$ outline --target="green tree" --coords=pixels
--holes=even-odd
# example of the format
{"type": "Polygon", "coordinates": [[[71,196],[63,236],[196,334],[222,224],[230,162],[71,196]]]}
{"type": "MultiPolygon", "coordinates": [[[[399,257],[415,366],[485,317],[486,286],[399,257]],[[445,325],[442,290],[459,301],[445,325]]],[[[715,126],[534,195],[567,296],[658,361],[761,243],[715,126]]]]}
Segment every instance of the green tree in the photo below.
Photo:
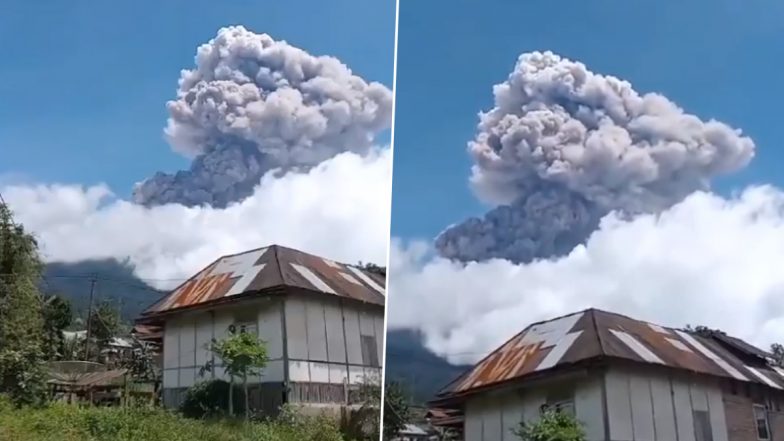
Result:
{"type": "Polygon", "coordinates": [[[770,351],[773,356],[773,364],[778,367],[784,367],[784,346],[775,342],[774,344],[771,344],[770,351]]]}
{"type": "Polygon", "coordinates": [[[65,355],[65,343],[63,335],[63,330],[70,326],[73,320],[72,312],[70,302],[62,297],[55,295],[44,297],[43,306],[44,334],[44,343],[43,347],[45,357],[50,360],[57,360],[62,359],[65,355]]]}
{"type": "MultiPolygon", "coordinates": [[[[225,371],[229,376],[230,382],[228,402],[230,415],[234,416],[233,393],[234,377],[242,378],[244,393],[246,418],[249,418],[249,401],[247,380],[249,375],[260,375],[263,369],[267,365],[268,357],[265,343],[253,334],[244,332],[232,334],[223,340],[213,340],[209,348],[223,363],[225,371]]],[[[211,369],[212,365],[208,365],[206,369],[211,369]]]]}
{"type": "Polygon", "coordinates": [[[105,348],[112,338],[119,336],[123,331],[123,325],[118,308],[109,300],[101,300],[93,310],[91,315],[88,319],[88,324],[90,339],[87,343],[90,355],[96,361],[100,361],[101,350],[105,348]],[[91,348],[95,345],[95,349],[91,348]]]}
{"type": "Polygon", "coordinates": [[[0,201],[0,393],[7,393],[17,405],[40,403],[45,397],[45,380],[42,366],[43,356],[42,346],[44,333],[41,295],[38,289],[43,266],[39,256],[37,243],[33,236],[25,232],[23,226],[14,222],[10,209],[0,201]]]}
{"type": "Polygon", "coordinates": [[[400,431],[404,428],[410,418],[410,411],[408,398],[400,384],[396,382],[387,382],[384,393],[383,440],[390,440],[396,437],[400,431]]]}
{"type": "Polygon", "coordinates": [[[523,441],[586,441],[585,433],[581,424],[571,415],[565,412],[551,411],[546,411],[540,419],[534,422],[521,422],[513,432],[515,435],[523,441]]]}

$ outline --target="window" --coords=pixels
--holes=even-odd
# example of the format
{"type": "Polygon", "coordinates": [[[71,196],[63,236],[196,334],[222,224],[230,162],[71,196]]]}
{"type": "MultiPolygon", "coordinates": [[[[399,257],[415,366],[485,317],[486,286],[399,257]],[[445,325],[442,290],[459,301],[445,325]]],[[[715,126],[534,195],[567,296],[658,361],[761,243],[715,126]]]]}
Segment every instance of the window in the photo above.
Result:
{"type": "Polygon", "coordinates": [[[257,322],[242,322],[235,324],[235,328],[237,333],[250,333],[258,336],[257,327],[257,322]]]}
{"type": "Polygon", "coordinates": [[[575,408],[573,396],[574,396],[573,387],[570,385],[565,385],[552,390],[548,394],[546,404],[541,407],[541,413],[544,413],[548,411],[553,411],[559,413],[564,413],[575,416],[575,408]]]}
{"type": "Polygon", "coordinates": [[[363,364],[367,366],[378,367],[380,366],[378,358],[378,353],[377,348],[376,341],[374,336],[369,336],[361,335],[361,348],[362,354],[363,364]]]}
{"type": "Polygon", "coordinates": [[[695,430],[695,437],[696,441],[713,441],[711,424],[710,423],[709,413],[707,411],[703,411],[695,410],[693,413],[693,418],[695,430]]]}
{"type": "Polygon", "coordinates": [[[565,413],[574,416],[575,414],[574,402],[571,400],[564,400],[545,404],[540,407],[540,413],[543,414],[549,411],[552,411],[558,413],[565,413]]]}
{"type": "Polygon", "coordinates": [[[759,440],[769,440],[770,438],[768,415],[766,407],[762,405],[754,405],[753,407],[755,420],[757,429],[757,435],[759,440]]]}

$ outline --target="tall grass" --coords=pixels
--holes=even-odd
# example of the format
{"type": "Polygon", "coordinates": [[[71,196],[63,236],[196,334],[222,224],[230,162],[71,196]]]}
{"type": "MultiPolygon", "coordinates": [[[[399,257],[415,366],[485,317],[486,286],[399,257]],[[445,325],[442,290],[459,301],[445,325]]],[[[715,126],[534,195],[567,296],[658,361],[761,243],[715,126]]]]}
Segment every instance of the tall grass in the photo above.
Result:
{"type": "Polygon", "coordinates": [[[0,399],[0,441],[199,441],[343,441],[336,424],[325,418],[303,418],[296,421],[253,423],[226,420],[206,421],[187,419],[160,409],[84,408],[62,404],[54,404],[40,409],[28,408],[17,409],[0,399]]]}

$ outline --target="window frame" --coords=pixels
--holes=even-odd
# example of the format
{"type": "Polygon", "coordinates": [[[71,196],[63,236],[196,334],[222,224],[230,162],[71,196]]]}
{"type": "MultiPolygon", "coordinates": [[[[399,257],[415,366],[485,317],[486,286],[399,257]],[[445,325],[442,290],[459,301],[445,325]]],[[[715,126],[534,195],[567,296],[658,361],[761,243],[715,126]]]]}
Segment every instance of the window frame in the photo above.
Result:
{"type": "Polygon", "coordinates": [[[752,407],[757,439],[761,441],[771,441],[771,436],[769,414],[767,406],[760,404],[753,404],[752,407]],[[765,431],[767,437],[765,438],[760,437],[760,419],[757,412],[758,410],[762,411],[763,418],[765,431]]]}

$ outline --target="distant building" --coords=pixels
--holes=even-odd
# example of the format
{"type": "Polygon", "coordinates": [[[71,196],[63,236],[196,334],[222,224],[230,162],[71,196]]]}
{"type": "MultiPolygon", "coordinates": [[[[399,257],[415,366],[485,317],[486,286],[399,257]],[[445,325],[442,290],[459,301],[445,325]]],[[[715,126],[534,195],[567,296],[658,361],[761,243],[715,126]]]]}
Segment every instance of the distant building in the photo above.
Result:
{"type": "Polygon", "coordinates": [[[740,340],[718,333],[699,333],[662,327],[605,311],[589,310],[531,325],[443,389],[431,404],[436,410],[432,423],[450,425],[461,424],[465,441],[505,441],[518,439],[510,431],[521,422],[535,420],[547,409],[571,413],[583,423],[589,441],[739,441],[784,440],[784,370],[771,365],[770,355],[740,340]]]}
{"type": "MultiPolygon", "coordinates": [[[[230,331],[255,333],[266,342],[270,362],[261,377],[251,379],[250,400],[254,408],[274,413],[283,402],[318,407],[340,406],[357,401],[356,392],[361,384],[371,379],[381,380],[385,275],[279,246],[268,247],[220,258],[146,310],[136,322],[151,329],[163,329],[163,402],[166,407],[178,407],[186,390],[200,380],[200,368],[215,358],[206,348],[211,340],[226,337],[230,331]]],[[[216,368],[205,377],[229,380],[216,358],[216,368]]]]}

